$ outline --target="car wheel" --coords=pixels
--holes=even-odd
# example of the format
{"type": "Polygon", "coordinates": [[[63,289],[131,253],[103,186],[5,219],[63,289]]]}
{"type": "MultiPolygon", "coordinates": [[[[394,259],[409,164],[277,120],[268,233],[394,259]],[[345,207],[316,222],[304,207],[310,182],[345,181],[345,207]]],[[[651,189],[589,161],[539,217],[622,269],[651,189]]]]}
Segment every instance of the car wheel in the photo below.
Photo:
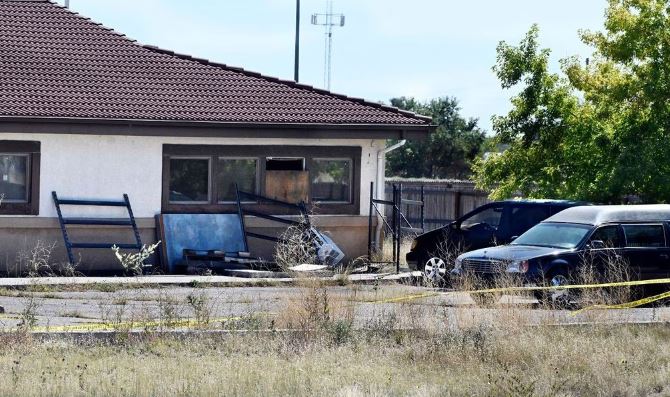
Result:
{"type": "Polygon", "coordinates": [[[446,262],[442,259],[437,257],[433,257],[425,261],[423,275],[424,279],[427,283],[432,285],[441,286],[446,283],[447,273],[447,269],[446,262]]]}
{"type": "MultiPolygon", "coordinates": [[[[569,308],[576,298],[574,289],[551,289],[553,290],[540,291],[538,299],[543,306],[552,308],[561,309],[569,308]]],[[[548,286],[555,287],[559,287],[572,284],[569,276],[567,272],[561,270],[552,274],[547,278],[548,286]]]]}

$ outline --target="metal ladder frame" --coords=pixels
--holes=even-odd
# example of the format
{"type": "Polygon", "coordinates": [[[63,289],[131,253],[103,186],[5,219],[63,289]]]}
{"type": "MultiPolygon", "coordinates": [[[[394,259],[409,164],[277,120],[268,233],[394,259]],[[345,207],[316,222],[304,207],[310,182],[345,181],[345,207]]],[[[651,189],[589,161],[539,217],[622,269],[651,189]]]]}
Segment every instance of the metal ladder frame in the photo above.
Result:
{"type": "Polygon", "coordinates": [[[123,193],[123,201],[101,200],[59,199],[56,192],[52,191],[52,196],[56,209],[68,257],[70,264],[75,264],[73,249],[109,249],[116,245],[119,249],[137,250],[141,250],[143,246],[140,235],[131,206],[129,199],[127,194],[123,193]],[[71,242],[66,225],[85,225],[108,226],[131,226],[133,231],[136,242],[135,244],[123,243],[99,243],[71,242]],[[76,206],[120,207],[126,207],[128,214],[128,218],[66,218],[62,216],[61,205],[76,206]]]}

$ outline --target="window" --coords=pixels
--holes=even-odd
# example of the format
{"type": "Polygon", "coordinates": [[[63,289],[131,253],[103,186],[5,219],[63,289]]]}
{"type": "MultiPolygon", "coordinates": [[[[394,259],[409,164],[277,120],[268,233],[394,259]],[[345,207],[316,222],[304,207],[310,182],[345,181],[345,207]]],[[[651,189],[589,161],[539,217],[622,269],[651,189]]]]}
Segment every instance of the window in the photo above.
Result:
{"type": "Polygon", "coordinates": [[[6,203],[23,203],[28,202],[29,196],[29,154],[0,154],[0,191],[2,195],[2,201],[6,203]]]}
{"type": "Polygon", "coordinates": [[[266,171],[303,171],[305,168],[305,158],[274,158],[270,157],[266,159],[266,171]]]}
{"type": "Polygon", "coordinates": [[[258,189],[258,160],[255,158],[219,158],[217,166],[217,179],[216,184],[219,203],[233,202],[236,201],[236,185],[242,191],[252,193],[257,193],[258,189]]]}
{"type": "Polygon", "coordinates": [[[618,226],[605,226],[596,230],[591,237],[590,240],[591,241],[597,240],[602,241],[607,248],[615,248],[621,246],[621,241],[619,235],[618,226]]]}
{"type": "MultiPolygon", "coordinates": [[[[320,203],[317,210],[319,214],[358,214],[360,210],[360,192],[361,180],[360,169],[362,148],[358,146],[259,145],[186,145],[164,144],[163,150],[162,211],[166,213],[231,213],[237,211],[235,185],[242,191],[290,202],[320,203]]],[[[256,205],[258,210],[271,212],[278,215],[289,214],[286,209],[268,202],[260,201],[249,205],[256,205]]]]}
{"type": "Polygon", "coordinates": [[[564,223],[539,223],[520,236],[510,244],[515,245],[521,245],[562,248],[571,249],[577,247],[590,231],[592,226],[587,225],[564,223]]]}
{"type": "Polygon", "coordinates": [[[483,210],[461,221],[461,228],[466,230],[474,226],[479,224],[486,225],[495,229],[499,227],[502,215],[503,209],[502,205],[499,207],[491,207],[483,210]]]}
{"type": "Polygon", "coordinates": [[[312,168],[310,171],[312,188],[312,200],[316,202],[338,202],[347,203],[351,201],[352,162],[350,159],[314,159],[312,168]]]}
{"type": "Polygon", "coordinates": [[[175,203],[209,203],[210,175],[210,158],[181,158],[177,157],[170,159],[170,173],[169,192],[170,202],[175,203]]]}
{"type": "Polygon", "coordinates": [[[39,185],[40,143],[27,141],[0,141],[0,214],[11,215],[37,215],[39,208],[39,185]]]}
{"type": "Polygon", "coordinates": [[[665,247],[665,239],[664,230],[662,225],[623,225],[623,229],[625,234],[627,247],[665,247]]]}
{"type": "Polygon", "coordinates": [[[531,205],[521,205],[513,207],[511,221],[510,230],[511,236],[519,236],[535,225],[548,218],[550,214],[550,210],[549,206],[531,205]]]}

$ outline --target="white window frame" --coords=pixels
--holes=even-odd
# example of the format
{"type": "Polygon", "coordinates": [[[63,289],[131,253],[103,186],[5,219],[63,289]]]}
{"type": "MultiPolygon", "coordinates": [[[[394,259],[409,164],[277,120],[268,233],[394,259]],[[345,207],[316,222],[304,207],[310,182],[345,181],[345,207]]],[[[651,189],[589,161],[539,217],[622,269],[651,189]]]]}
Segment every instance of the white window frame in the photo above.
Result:
{"type": "MultiPolygon", "coordinates": [[[[318,161],[347,161],[349,164],[349,189],[348,200],[342,201],[331,201],[317,200],[310,196],[312,202],[326,205],[331,204],[350,204],[353,202],[354,186],[353,188],[354,164],[354,159],[350,158],[342,157],[334,158],[320,157],[316,157],[311,159],[314,164],[318,161]]],[[[312,180],[311,169],[310,172],[310,191],[312,191],[312,180]]]]}
{"type": "MultiPolygon", "coordinates": [[[[256,164],[254,194],[259,194],[260,188],[260,162],[261,164],[260,158],[256,157],[227,156],[219,156],[215,158],[217,161],[222,160],[255,160],[256,164]]],[[[232,201],[225,201],[217,200],[217,204],[232,204],[237,202],[236,200],[232,201]]],[[[241,201],[241,203],[250,204],[255,203],[255,201],[241,201]]],[[[218,182],[217,187],[218,189],[218,182]]]]}
{"type": "Polygon", "coordinates": [[[30,202],[31,198],[30,196],[31,192],[32,171],[31,166],[31,153],[12,152],[4,153],[0,153],[0,156],[26,157],[26,172],[25,191],[25,195],[26,199],[22,200],[10,199],[3,197],[1,201],[4,202],[9,203],[26,204],[30,202]]]}
{"type": "Polygon", "coordinates": [[[210,204],[212,200],[212,156],[168,156],[168,172],[170,173],[169,178],[172,179],[171,160],[208,160],[208,172],[207,201],[170,201],[170,180],[168,180],[168,201],[170,204],[187,205],[193,205],[210,204]]]}

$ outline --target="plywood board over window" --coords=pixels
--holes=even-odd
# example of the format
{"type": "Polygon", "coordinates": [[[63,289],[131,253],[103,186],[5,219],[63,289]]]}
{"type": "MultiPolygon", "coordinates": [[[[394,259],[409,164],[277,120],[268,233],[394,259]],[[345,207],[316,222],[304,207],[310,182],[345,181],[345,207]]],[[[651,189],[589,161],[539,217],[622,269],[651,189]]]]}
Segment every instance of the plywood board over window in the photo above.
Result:
{"type": "Polygon", "coordinates": [[[266,171],[265,186],[265,196],[278,200],[285,201],[291,203],[310,202],[310,180],[308,171],[266,171]]]}
{"type": "MultiPolygon", "coordinates": [[[[358,214],[360,206],[360,183],[361,147],[353,146],[229,145],[163,145],[163,173],[162,212],[167,213],[223,213],[236,211],[234,196],[235,186],[244,191],[295,203],[300,201],[318,203],[318,214],[358,214]]],[[[273,212],[272,208],[261,208],[273,212]]]]}

